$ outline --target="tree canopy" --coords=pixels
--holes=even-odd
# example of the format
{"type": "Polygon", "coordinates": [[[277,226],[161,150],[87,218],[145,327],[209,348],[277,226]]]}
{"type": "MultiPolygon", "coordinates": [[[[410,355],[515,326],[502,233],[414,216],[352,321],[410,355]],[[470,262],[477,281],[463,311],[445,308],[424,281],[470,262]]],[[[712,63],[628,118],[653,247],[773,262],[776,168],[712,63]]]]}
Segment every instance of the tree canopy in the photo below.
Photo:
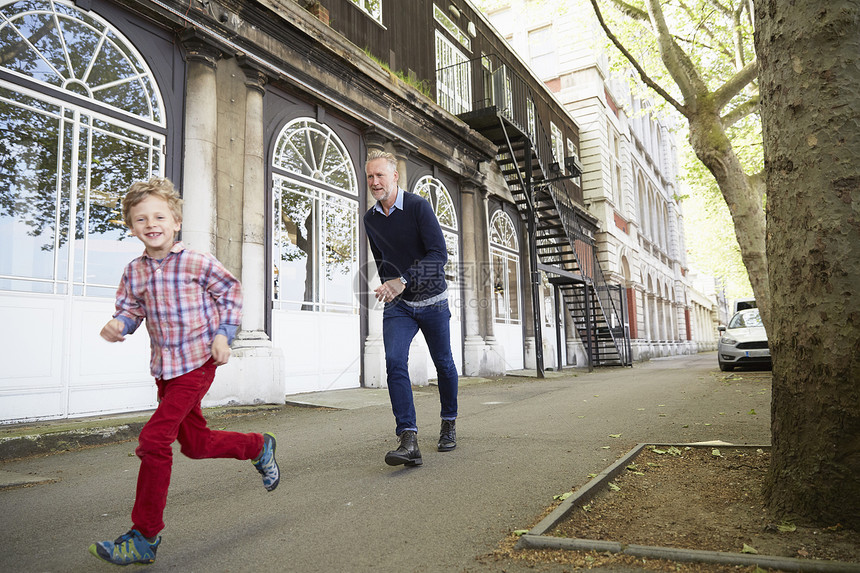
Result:
{"type": "MultiPolygon", "coordinates": [[[[765,248],[765,189],[762,174],[761,134],[758,113],[759,97],[756,79],[758,68],[753,45],[754,19],[750,0],[603,0],[590,0],[596,16],[610,41],[636,71],[638,79],[685,119],[688,127],[687,136],[695,155],[711,175],[729,210],[741,256],[766,323],[769,321],[768,284],[765,248]]],[[[702,183],[702,171],[689,162],[687,180],[694,192],[707,191],[709,185],[702,183]]]]}

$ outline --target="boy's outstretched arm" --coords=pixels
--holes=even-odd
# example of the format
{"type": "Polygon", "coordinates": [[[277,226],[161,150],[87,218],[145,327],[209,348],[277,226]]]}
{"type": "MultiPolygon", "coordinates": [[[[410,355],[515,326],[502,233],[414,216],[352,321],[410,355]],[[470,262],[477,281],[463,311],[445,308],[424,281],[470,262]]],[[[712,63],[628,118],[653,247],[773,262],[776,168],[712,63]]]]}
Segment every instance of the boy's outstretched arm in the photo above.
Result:
{"type": "Polygon", "coordinates": [[[120,342],[126,340],[123,332],[125,328],[125,322],[115,318],[107,322],[102,329],[100,333],[102,338],[109,342],[120,342]]]}

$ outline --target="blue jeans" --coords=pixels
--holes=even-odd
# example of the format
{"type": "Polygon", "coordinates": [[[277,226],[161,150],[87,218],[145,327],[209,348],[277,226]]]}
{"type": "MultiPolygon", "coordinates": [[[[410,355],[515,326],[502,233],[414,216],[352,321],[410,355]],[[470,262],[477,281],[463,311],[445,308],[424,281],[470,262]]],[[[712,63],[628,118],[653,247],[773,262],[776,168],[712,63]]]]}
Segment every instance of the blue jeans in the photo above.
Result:
{"type": "Polygon", "coordinates": [[[450,342],[450,320],[451,316],[447,299],[426,307],[412,307],[401,301],[386,303],[383,314],[383,334],[389,395],[396,422],[396,431],[398,435],[405,430],[417,430],[417,425],[411,383],[408,371],[408,357],[410,345],[419,328],[423,334],[437,372],[441,409],[441,418],[454,420],[457,416],[458,377],[452,354],[450,342]]]}

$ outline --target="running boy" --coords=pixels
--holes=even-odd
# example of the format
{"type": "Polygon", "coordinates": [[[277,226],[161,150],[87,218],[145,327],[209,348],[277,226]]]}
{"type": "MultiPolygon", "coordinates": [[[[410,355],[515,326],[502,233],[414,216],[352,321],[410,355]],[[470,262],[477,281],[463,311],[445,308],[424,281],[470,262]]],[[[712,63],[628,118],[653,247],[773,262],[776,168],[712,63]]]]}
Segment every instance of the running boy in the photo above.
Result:
{"type": "Polygon", "coordinates": [[[230,345],[241,319],[242,296],[240,283],[214,257],[185,249],[175,238],[182,224],[181,201],[170,180],[154,176],[150,181],[133,183],[122,203],[123,217],[132,234],[144,243],[145,252],[126,266],[118,289],[114,318],[103,327],[100,334],[108,342],[119,342],[137,329],[145,318],[151,342],[151,370],[158,388],[158,407],[141,431],[136,452],[141,461],[132,516],[132,529],[115,540],[93,543],[88,550],[98,558],[119,565],[154,562],[161,539],[158,534],[164,527],[163,516],[172,468],[172,443],[178,439],[182,453],[193,459],[224,458],[250,460],[263,477],[263,485],[270,492],[279,484],[279,468],[275,459],[275,437],[271,434],[226,432],[210,430],[201,410],[201,401],[213,381],[216,367],[226,363],[231,355],[230,345]]]}

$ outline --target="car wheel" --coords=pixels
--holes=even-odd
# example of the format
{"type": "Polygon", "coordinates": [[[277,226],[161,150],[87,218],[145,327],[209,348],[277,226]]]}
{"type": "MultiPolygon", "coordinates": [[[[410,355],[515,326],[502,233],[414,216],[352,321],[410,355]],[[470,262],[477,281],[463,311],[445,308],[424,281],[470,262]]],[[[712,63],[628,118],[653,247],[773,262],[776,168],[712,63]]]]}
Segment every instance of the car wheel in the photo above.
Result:
{"type": "Polygon", "coordinates": [[[719,367],[721,371],[725,372],[729,372],[733,371],[734,367],[732,365],[724,363],[720,361],[719,363],[719,367]]]}

